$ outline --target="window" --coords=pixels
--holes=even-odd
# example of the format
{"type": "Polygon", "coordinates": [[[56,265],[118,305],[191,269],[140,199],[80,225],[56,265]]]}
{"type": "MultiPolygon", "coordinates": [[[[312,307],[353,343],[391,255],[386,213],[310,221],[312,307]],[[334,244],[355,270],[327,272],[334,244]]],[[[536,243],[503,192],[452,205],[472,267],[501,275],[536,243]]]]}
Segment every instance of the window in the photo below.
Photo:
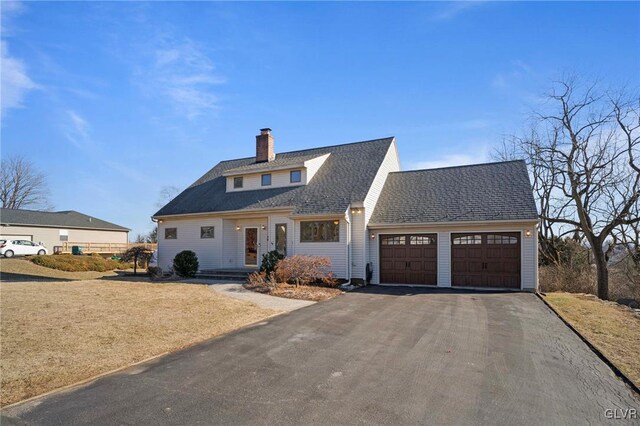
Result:
{"type": "Polygon", "coordinates": [[[382,236],[381,239],[381,245],[405,245],[406,242],[404,234],[400,236],[382,236]]]}
{"type": "Polygon", "coordinates": [[[339,242],[339,220],[334,221],[309,221],[301,222],[301,229],[300,242],[339,242]]]}
{"type": "Polygon", "coordinates": [[[287,255],[287,224],[275,224],[275,249],[281,254],[285,256],[287,255]]]}
{"type": "Polygon", "coordinates": [[[488,236],[487,234],[487,244],[517,244],[518,242],[518,238],[514,236],[489,234],[488,236]]]}
{"type": "Polygon", "coordinates": [[[214,227],[212,226],[204,226],[206,227],[201,227],[201,238],[214,238],[214,227]]]}
{"type": "Polygon", "coordinates": [[[411,237],[410,235],[410,245],[431,245],[436,243],[436,238],[431,236],[416,235],[412,235],[411,237]]]}
{"type": "Polygon", "coordinates": [[[165,228],[165,239],[177,239],[177,228],[165,228]]]}
{"type": "Polygon", "coordinates": [[[60,235],[59,237],[60,241],[68,241],[68,235],[60,235]]]}
{"type": "Polygon", "coordinates": [[[233,181],[233,185],[234,189],[239,188],[243,188],[243,177],[235,177],[233,181]]]}
{"type": "Polygon", "coordinates": [[[263,174],[261,177],[261,182],[262,186],[270,186],[271,184],[271,174],[263,174]]]}
{"type": "Polygon", "coordinates": [[[68,230],[66,229],[60,229],[59,232],[59,240],[64,242],[69,240],[68,237],[68,230]]]}
{"type": "Polygon", "coordinates": [[[290,172],[290,182],[293,183],[297,183],[301,182],[301,171],[299,170],[295,170],[290,172]]]}
{"type": "Polygon", "coordinates": [[[482,240],[481,235],[464,235],[466,236],[462,236],[453,238],[453,244],[456,245],[482,244],[482,240]]]}

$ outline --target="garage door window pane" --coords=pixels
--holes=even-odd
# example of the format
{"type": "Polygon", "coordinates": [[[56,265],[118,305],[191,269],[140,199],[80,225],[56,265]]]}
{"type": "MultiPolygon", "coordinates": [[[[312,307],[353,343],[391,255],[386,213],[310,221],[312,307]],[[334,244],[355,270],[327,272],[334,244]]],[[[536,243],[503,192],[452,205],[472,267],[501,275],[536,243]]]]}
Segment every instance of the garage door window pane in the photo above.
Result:
{"type": "Polygon", "coordinates": [[[405,236],[385,236],[381,237],[381,244],[384,245],[405,245],[405,236]]]}
{"type": "Polygon", "coordinates": [[[487,244],[517,244],[518,242],[518,238],[514,236],[500,235],[491,234],[487,235],[487,244]]]}
{"type": "Polygon", "coordinates": [[[456,245],[480,244],[482,244],[482,240],[481,235],[465,235],[467,236],[455,237],[453,240],[453,244],[456,245]]]}
{"type": "Polygon", "coordinates": [[[429,245],[434,244],[436,243],[435,238],[429,236],[425,236],[415,235],[414,236],[410,236],[410,244],[413,245],[429,245]]]}

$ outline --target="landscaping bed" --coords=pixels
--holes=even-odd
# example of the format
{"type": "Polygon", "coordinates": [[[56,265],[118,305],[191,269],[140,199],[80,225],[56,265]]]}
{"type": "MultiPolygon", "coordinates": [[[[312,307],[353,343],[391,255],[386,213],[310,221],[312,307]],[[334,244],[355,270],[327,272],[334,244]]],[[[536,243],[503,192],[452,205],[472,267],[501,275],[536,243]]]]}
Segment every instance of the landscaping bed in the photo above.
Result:
{"type": "Polygon", "coordinates": [[[126,281],[110,279],[61,282],[22,282],[0,283],[0,340],[2,344],[2,355],[0,359],[0,405],[6,405],[128,365],[168,351],[174,351],[271,316],[278,311],[261,308],[252,303],[228,298],[211,291],[207,286],[180,283],[152,284],[148,280],[126,281]]]}
{"type": "Polygon", "coordinates": [[[295,299],[314,301],[321,301],[330,299],[344,293],[340,289],[333,287],[318,285],[300,285],[298,286],[284,283],[272,284],[247,282],[244,287],[253,291],[274,296],[295,299]]]}
{"type": "Polygon", "coordinates": [[[45,281],[50,280],[78,280],[95,279],[105,277],[114,277],[118,275],[116,271],[86,271],[72,272],[55,269],[35,264],[28,258],[21,258],[16,257],[8,259],[0,259],[0,275],[3,281],[32,281],[41,280],[45,281]]]}
{"type": "Polygon", "coordinates": [[[118,260],[106,259],[99,255],[84,255],[78,256],[67,254],[55,255],[34,256],[29,258],[30,261],[37,265],[49,268],[70,272],[94,271],[101,272],[116,270],[120,270],[132,268],[134,264],[122,262],[118,260]]]}
{"type": "Polygon", "coordinates": [[[544,298],[556,311],[613,364],[629,378],[636,386],[640,387],[640,314],[625,306],[612,302],[603,301],[592,295],[584,294],[558,293],[546,293],[544,298]]]}

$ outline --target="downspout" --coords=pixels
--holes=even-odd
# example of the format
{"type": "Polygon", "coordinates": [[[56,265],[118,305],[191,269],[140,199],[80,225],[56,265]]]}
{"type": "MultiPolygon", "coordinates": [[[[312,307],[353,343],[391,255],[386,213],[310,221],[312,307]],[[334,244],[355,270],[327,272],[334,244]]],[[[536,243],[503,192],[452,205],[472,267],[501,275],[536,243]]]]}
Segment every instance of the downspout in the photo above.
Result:
{"type": "Polygon", "coordinates": [[[345,214],[345,220],[347,224],[347,245],[346,249],[347,261],[347,282],[346,282],[340,286],[346,287],[351,285],[351,267],[352,269],[351,260],[351,230],[350,211],[350,207],[345,214]]]}

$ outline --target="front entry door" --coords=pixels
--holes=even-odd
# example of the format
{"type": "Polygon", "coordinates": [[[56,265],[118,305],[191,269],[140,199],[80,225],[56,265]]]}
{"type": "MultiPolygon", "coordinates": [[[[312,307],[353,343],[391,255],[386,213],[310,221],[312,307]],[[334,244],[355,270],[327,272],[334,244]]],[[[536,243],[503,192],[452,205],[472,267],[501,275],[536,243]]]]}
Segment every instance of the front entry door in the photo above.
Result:
{"type": "Polygon", "coordinates": [[[258,227],[250,227],[245,229],[245,266],[258,266],[258,227]]]}

